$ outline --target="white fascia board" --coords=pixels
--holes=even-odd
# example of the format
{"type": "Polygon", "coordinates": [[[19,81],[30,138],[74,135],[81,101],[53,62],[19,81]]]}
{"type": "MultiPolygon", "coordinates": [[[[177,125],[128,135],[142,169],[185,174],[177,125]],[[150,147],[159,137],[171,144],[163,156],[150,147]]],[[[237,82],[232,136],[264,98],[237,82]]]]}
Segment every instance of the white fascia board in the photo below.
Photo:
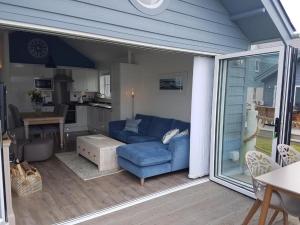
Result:
{"type": "Polygon", "coordinates": [[[288,44],[289,45],[295,48],[296,48],[300,49],[300,37],[296,38],[295,38],[287,42],[288,44]]]}
{"type": "Polygon", "coordinates": [[[268,13],[272,20],[274,24],[278,30],[283,41],[286,43],[293,39],[294,33],[295,31],[283,7],[279,1],[280,0],[261,0],[268,13]]]}

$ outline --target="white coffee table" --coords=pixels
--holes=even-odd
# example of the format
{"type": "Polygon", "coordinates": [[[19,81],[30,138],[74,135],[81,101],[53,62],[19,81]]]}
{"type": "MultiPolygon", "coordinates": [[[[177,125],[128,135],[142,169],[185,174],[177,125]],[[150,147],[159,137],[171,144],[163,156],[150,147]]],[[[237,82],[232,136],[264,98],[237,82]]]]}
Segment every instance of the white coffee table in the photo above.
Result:
{"type": "Polygon", "coordinates": [[[119,146],[124,145],[124,143],[103,135],[99,134],[100,135],[95,135],[81,136],[77,137],[77,153],[82,156],[94,163],[98,166],[99,172],[104,173],[109,173],[120,170],[117,162],[116,148],[119,146]]]}

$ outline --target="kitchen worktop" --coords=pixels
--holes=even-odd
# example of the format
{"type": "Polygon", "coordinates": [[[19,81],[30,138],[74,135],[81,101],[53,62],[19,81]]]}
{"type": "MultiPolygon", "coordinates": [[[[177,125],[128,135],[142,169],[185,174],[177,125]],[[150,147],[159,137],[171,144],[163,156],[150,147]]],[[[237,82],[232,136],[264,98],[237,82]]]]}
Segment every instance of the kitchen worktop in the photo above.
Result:
{"type": "MultiPolygon", "coordinates": [[[[74,102],[70,102],[70,105],[77,106],[89,106],[94,107],[107,109],[111,109],[111,104],[106,102],[86,102],[82,103],[74,102]]],[[[53,107],[55,106],[53,102],[49,102],[47,103],[43,103],[43,107],[53,107]]]]}
{"type": "Polygon", "coordinates": [[[110,103],[90,102],[79,103],[77,102],[71,102],[72,105],[85,106],[97,107],[98,108],[111,109],[111,105],[110,103]]]}

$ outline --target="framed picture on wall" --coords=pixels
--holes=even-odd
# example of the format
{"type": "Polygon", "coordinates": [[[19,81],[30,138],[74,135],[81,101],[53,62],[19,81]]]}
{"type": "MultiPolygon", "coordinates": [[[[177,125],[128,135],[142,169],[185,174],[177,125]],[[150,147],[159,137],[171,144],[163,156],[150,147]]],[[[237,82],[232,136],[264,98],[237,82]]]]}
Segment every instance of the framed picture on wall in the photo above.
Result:
{"type": "Polygon", "coordinates": [[[183,91],[185,83],[187,73],[186,72],[182,72],[180,73],[176,73],[170,74],[160,75],[159,80],[159,90],[166,91],[183,91]]]}

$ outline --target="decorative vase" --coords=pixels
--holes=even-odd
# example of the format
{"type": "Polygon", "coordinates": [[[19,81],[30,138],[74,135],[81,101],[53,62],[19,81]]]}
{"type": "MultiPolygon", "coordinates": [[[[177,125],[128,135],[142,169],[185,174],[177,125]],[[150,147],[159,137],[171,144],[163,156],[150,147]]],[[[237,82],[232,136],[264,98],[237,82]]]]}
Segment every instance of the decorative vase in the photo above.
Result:
{"type": "Polygon", "coordinates": [[[42,107],[43,103],[41,102],[32,102],[32,106],[35,112],[41,112],[42,111],[42,107]]]}

